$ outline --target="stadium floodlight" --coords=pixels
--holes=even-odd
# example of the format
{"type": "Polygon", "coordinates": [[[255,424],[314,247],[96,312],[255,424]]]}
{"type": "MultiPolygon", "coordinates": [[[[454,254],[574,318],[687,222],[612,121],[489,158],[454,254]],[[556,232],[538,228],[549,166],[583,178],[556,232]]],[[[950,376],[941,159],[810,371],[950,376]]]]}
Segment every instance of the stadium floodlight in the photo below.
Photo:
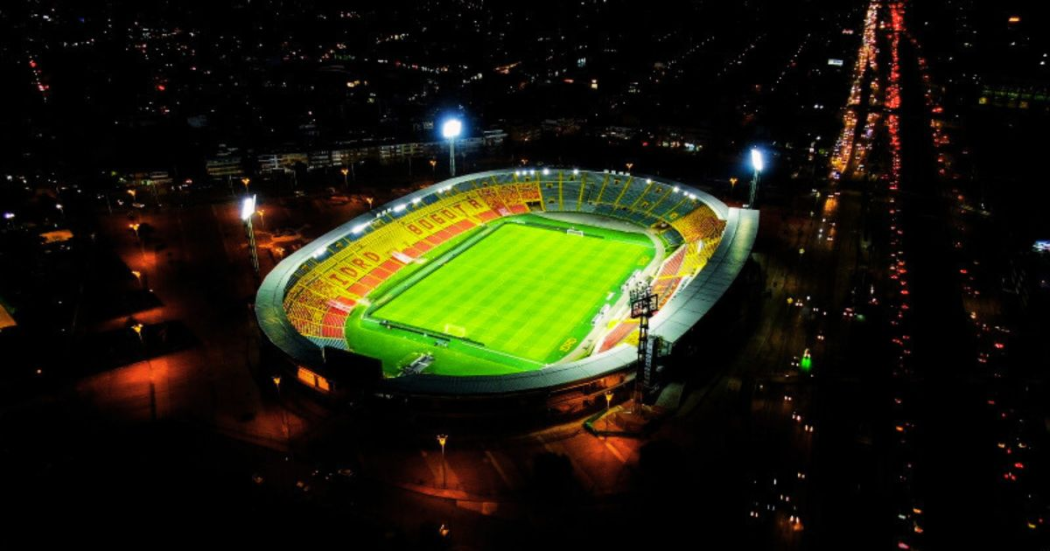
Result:
{"type": "Polygon", "coordinates": [[[250,259],[254,270],[257,276],[260,272],[257,247],[252,221],[252,217],[256,211],[256,196],[253,195],[244,199],[242,203],[241,218],[244,223],[249,246],[250,259]]]}
{"type": "Polygon", "coordinates": [[[407,207],[405,204],[398,204],[400,205],[396,205],[393,209],[394,212],[399,213],[405,211],[407,207]]]}
{"type": "Polygon", "coordinates": [[[572,172],[574,176],[579,174],[579,169],[575,169],[575,167],[572,172]]]}
{"type": "Polygon", "coordinates": [[[453,118],[446,121],[442,127],[442,133],[444,138],[451,139],[458,137],[462,130],[462,121],[453,118]]]}
{"type": "Polygon", "coordinates": [[[242,203],[241,216],[242,221],[248,222],[251,218],[251,216],[255,213],[256,197],[254,194],[253,196],[245,198],[242,203]]]}
{"type": "Polygon", "coordinates": [[[750,154],[751,152],[751,159],[754,170],[761,173],[764,169],[764,160],[761,152],[756,148],[752,148],[750,154]]]}
{"type": "Polygon", "coordinates": [[[749,201],[748,206],[753,208],[756,203],[759,179],[760,174],[764,169],[764,160],[761,151],[757,148],[752,148],[750,152],[752,166],[754,170],[750,188],[749,201]]]}
{"type": "Polygon", "coordinates": [[[326,248],[326,247],[321,246],[323,247],[318,247],[312,254],[313,259],[318,259],[322,257],[325,253],[327,249],[326,248]]]}
{"type": "Polygon", "coordinates": [[[445,121],[442,126],[442,135],[444,138],[449,140],[450,160],[450,172],[451,176],[455,176],[455,157],[454,146],[456,138],[462,133],[462,122],[458,119],[452,118],[445,121]]]}
{"type": "Polygon", "coordinates": [[[365,230],[368,226],[368,223],[363,223],[356,226],[351,230],[353,234],[359,234],[365,230]]]}

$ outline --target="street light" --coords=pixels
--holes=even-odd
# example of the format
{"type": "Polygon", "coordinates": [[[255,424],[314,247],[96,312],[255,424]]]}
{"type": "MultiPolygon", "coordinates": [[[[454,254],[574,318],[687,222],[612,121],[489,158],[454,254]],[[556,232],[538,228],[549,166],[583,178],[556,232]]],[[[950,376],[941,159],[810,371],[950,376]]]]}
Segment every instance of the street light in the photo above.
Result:
{"type": "Polygon", "coordinates": [[[759,180],[759,176],[764,168],[764,161],[762,153],[756,148],[752,148],[750,152],[752,166],[754,171],[750,189],[749,204],[750,207],[754,208],[757,196],[757,191],[759,180]]]}
{"type": "Polygon", "coordinates": [[[606,391],[604,395],[605,397],[607,407],[606,412],[606,430],[608,430],[609,420],[608,420],[611,403],[613,397],[613,393],[610,389],[610,391],[606,391]]]}
{"type": "Polygon", "coordinates": [[[241,180],[242,184],[245,186],[246,192],[247,194],[251,180],[249,177],[243,177],[241,180]]]}
{"type": "MultiPolygon", "coordinates": [[[[281,410],[282,418],[282,427],[286,437],[286,444],[290,449],[290,432],[288,422],[286,409],[279,403],[278,405],[281,410]]],[[[281,399],[280,387],[282,380],[280,374],[271,376],[271,379],[275,386],[278,397],[278,403],[281,399]]]]}
{"type": "Polygon", "coordinates": [[[634,163],[632,162],[626,162],[625,165],[627,169],[628,172],[630,172],[634,165],[634,163]]]}
{"type": "Polygon", "coordinates": [[[444,122],[442,128],[442,136],[449,140],[450,154],[450,172],[451,176],[455,176],[455,157],[454,146],[456,138],[462,133],[462,122],[458,119],[453,118],[444,122]]]}
{"type": "Polygon", "coordinates": [[[256,195],[245,198],[242,204],[241,214],[241,218],[244,223],[246,234],[249,244],[249,250],[251,262],[257,276],[260,272],[258,255],[254,231],[251,218],[256,211],[256,195]]]}
{"type": "Polygon", "coordinates": [[[348,188],[347,177],[349,173],[349,169],[345,167],[344,167],[340,169],[340,171],[344,178],[344,188],[348,188]]]}
{"type": "Polygon", "coordinates": [[[446,470],[445,449],[448,436],[447,434],[437,434],[437,440],[441,448],[442,456],[442,475],[443,487],[447,487],[447,474],[446,470]]]}
{"type": "Polygon", "coordinates": [[[142,323],[136,323],[130,327],[136,334],[140,341],[142,348],[144,357],[146,361],[148,370],[151,419],[154,423],[157,418],[157,414],[155,390],[154,378],[152,364],[147,351],[142,332],[144,327],[142,323]]]}
{"type": "Polygon", "coordinates": [[[130,327],[136,334],[142,343],[144,344],[144,339],[142,335],[143,325],[142,323],[138,323],[130,327]]]}

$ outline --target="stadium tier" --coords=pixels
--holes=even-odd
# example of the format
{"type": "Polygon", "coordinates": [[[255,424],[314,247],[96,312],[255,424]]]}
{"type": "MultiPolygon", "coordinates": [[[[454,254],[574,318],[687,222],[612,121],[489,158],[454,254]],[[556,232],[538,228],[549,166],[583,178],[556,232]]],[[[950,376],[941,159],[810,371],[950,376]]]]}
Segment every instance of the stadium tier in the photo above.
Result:
{"type": "MultiPolygon", "coordinates": [[[[667,310],[679,309],[674,297],[682,298],[711,262],[723,267],[731,245],[750,251],[758,218],[748,210],[746,231],[737,238],[741,210],[728,208],[713,197],[681,184],[611,172],[543,169],[498,171],[463,176],[414,193],[362,215],[290,256],[266,277],[257,302],[260,324],[270,340],[302,365],[324,363],[324,348],[335,348],[381,359],[386,377],[396,379],[422,374],[505,376],[588,363],[591,358],[620,356],[625,344],[637,343],[637,327],[623,307],[626,287],[644,277],[667,310]],[[406,369],[405,365],[418,366],[425,355],[425,369],[406,369]],[[743,244],[722,243],[727,234],[743,244]]],[[[730,267],[734,276],[742,264],[737,257],[730,267]]],[[[679,317],[667,315],[668,323],[680,323],[679,317]]]]}

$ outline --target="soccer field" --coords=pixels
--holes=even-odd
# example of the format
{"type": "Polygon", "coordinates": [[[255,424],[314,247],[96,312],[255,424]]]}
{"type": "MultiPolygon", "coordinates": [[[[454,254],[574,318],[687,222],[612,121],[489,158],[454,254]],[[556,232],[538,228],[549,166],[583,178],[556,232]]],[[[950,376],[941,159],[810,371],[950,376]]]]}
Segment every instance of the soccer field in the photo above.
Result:
{"type": "Polygon", "coordinates": [[[469,340],[483,345],[486,349],[543,364],[557,361],[573,350],[590,329],[591,319],[609,299],[619,296],[621,286],[634,271],[645,267],[654,255],[653,244],[644,236],[585,228],[586,236],[568,234],[563,230],[507,222],[372,312],[372,317],[469,340]]]}

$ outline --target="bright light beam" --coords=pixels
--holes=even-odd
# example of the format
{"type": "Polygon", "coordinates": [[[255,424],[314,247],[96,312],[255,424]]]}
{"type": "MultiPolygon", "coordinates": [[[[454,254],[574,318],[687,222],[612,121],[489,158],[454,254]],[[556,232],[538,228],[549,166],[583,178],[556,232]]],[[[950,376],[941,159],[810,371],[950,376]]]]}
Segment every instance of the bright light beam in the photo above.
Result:
{"type": "Polygon", "coordinates": [[[445,139],[453,139],[459,136],[462,131],[462,122],[458,119],[453,118],[445,121],[442,127],[442,134],[445,139]]]}
{"type": "Polygon", "coordinates": [[[256,211],[255,207],[256,203],[256,197],[255,195],[245,198],[242,204],[241,215],[242,221],[248,221],[256,211]]]}
{"type": "Polygon", "coordinates": [[[761,152],[757,148],[753,148],[751,151],[751,161],[753,167],[756,172],[762,172],[764,169],[764,160],[761,152]]]}

